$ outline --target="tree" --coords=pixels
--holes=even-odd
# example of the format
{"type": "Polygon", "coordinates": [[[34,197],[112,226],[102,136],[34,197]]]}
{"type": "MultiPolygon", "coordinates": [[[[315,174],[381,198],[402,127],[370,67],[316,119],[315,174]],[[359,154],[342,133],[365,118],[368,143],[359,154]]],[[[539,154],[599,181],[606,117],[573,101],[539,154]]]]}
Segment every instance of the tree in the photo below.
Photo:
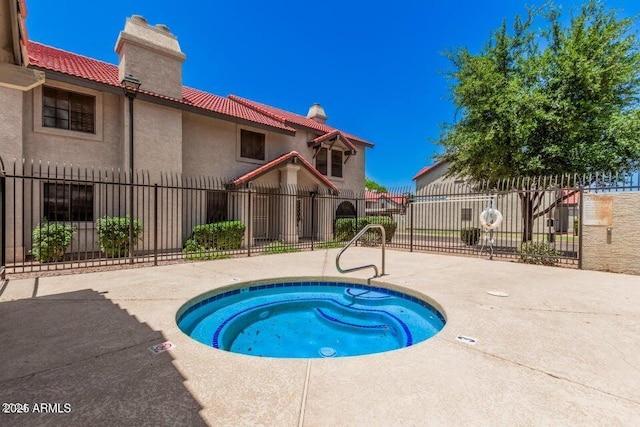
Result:
{"type": "Polygon", "coordinates": [[[387,187],[383,186],[368,178],[365,178],[365,186],[368,190],[373,191],[380,193],[384,193],[388,192],[387,187]]]}
{"type": "MultiPolygon", "coordinates": [[[[439,142],[445,149],[439,159],[450,163],[449,174],[467,176],[476,181],[494,181],[516,176],[535,176],[573,174],[589,174],[600,171],[630,172],[640,167],[640,111],[638,107],[638,95],[640,91],[640,48],[632,30],[633,19],[617,19],[615,11],[606,10],[601,3],[591,0],[584,4],[566,26],[562,23],[560,10],[552,5],[529,11],[525,18],[516,17],[512,31],[508,31],[506,21],[479,53],[473,54],[463,47],[446,53],[454,68],[447,74],[452,81],[451,94],[461,118],[456,122],[445,126],[439,142]],[[533,23],[540,18],[547,25],[540,30],[534,30],[533,23]]],[[[550,210],[543,207],[540,180],[526,180],[531,187],[519,193],[523,209],[523,241],[531,240],[534,219],[550,210]]]]}

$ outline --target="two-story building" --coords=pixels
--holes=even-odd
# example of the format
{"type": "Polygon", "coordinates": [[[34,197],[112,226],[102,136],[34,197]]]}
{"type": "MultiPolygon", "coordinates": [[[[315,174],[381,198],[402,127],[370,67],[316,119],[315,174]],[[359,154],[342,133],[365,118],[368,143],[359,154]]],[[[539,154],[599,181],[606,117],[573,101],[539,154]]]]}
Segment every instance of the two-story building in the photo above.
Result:
{"type": "MultiPolygon", "coordinates": [[[[186,176],[209,176],[221,178],[228,188],[268,187],[294,189],[298,187],[335,195],[360,192],[364,188],[366,148],[374,147],[370,142],[328,125],[324,108],[313,103],[306,116],[296,114],[234,95],[223,97],[183,85],[182,66],[186,58],[175,35],[164,25],[151,25],[140,15],[128,19],[114,44],[119,63],[112,64],[28,40],[24,29],[3,34],[7,54],[3,65],[31,76],[29,83],[20,87],[8,84],[0,85],[0,157],[7,163],[14,159],[40,159],[59,164],[92,165],[114,169],[147,171],[151,183],[158,182],[163,171],[186,176]],[[129,86],[130,98],[125,95],[124,86],[129,86]]],[[[296,203],[274,198],[271,205],[255,203],[253,209],[262,209],[258,216],[275,215],[281,219],[254,224],[247,242],[262,236],[293,243],[304,233],[315,233],[318,239],[329,240],[336,204],[319,206],[315,219],[324,223],[312,230],[291,212],[296,209],[296,203]]],[[[100,189],[88,184],[75,188],[57,187],[63,184],[46,182],[34,189],[36,202],[28,207],[36,218],[47,219],[53,206],[92,205],[90,218],[81,218],[90,234],[93,222],[107,211],[97,203],[100,189]]],[[[249,217],[246,212],[232,212],[231,204],[223,200],[206,205],[223,212],[200,212],[198,221],[204,223],[213,218],[244,219],[249,217]]],[[[21,258],[31,230],[15,235],[16,259],[21,258]]],[[[15,3],[17,10],[11,23],[14,27],[24,26],[25,9],[23,1],[15,3]]],[[[21,188],[11,190],[21,199],[25,198],[21,188]]],[[[182,240],[191,232],[185,228],[182,240]]],[[[19,227],[23,219],[14,217],[19,227]]]]}

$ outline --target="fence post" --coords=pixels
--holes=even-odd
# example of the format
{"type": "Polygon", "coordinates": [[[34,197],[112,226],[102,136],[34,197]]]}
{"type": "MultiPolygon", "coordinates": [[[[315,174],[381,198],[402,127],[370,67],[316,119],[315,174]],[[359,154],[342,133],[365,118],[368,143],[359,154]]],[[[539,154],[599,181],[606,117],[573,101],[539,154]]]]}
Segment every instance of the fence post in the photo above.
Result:
{"type": "Polygon", "coordinates": [[[414,203],[410,201],[410,224],[409,228],[410,234],[410,252],[413,252],[414,239],[413,235],[414,221],[414,203]]]}
{"type": "Polygon", "coordinates": [[[583,270],[583,220],[584,210],[583,206],[584,188],[581,184],[579,194],[579,229],[578,236],[579,240],[578,255],[578,268],[583,270]]]}
{"type": "Polygon", "coordinates": [[[316,201],[316,193],[317,192],[313,191],[310,193],[311,197],[311,251],[315,250],[314,249],[315,232],[316,228],[316,223],[315,225],[316,219],[315,211],[316,201]]]}
{"type": "Polygon", "coordinates": [[[251,255],[251,247],[252,225],[253,220],[252,215],[252,190],[248,189],[247,203],[247,207],[248,211],[246,217],[248,218],[247,231],[247,256],[250,257],[251,255]]]}
{"type": "Polygon", "coordinates": [[[153,246],[154,262],[154,266],[158,266],[157,259],[157,251],[158,229],[158,185],[156,182],[154,185],[154,237],[153,246]]]}
{"type": "Polygon", "coordinates": [[[0,231],[1,235],[0,248],[0,280],[4,280],[6,271],[6,202],[5,198],[6,194],[6,178],[2,161],[0,158],[0,167],[3,167],[0,171],[0,202],[1,206],[0,213],[1,220],[0,231]]]}
{"type": "MultiPolygon", "coordinates": [[[[358,208],[358,198],[355,198],[355,228],[354,235],[358,233],[359,229],[358,228],[358,217],[359,213],[358,208]]],[[[354,241],[354,246],[358,247],[358,241],[356,241],[355,243],[354,241]]]]}

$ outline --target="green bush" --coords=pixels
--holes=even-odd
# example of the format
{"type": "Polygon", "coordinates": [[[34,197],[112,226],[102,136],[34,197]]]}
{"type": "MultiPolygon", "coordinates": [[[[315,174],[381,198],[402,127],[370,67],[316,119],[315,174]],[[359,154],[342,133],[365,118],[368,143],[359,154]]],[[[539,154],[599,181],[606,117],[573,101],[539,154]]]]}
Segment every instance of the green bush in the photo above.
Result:
{"type": "Polygon", "coordinates": [[[220,222],[200,225],[193,227],[191,239],[193,239],[197,247],[201,247],[207,249],[230,250],[237,249],[241,247],[244,234],[246,228],[243,222],[239,221],[224,221],[220,222]]]}
{"type": "Polygon", "coordinates": [[[460,237],[463,242],[468,245],[472,246],[477,244],[480,238],[481,232],[481,228],[464,228],[460,230],[460,237]]]}
{"type": "Polygon", "coordinates": [[[518,248],[518,252],[520,255],[520,262],[539,265],[556,265],[559,259],[559,253],[553,244],[545,242],[525,242],[518,248]]]}
{"type": "Polygon", "coordinates": [[[299,252],[298,248],[288,245],[280,241],[276,241],[269,244],[266,248],[265,246],[264,252],[268,254],[277,254],[288,253],[299,252]]]}
{"type": "Polygon", "coordinates": [[[335,239],[339,241],[347,241],[351,239],[355,236],[356,232],[355,222],[355,218],[340,218],[336,220],[334,226],[334,231],[335,239]]]}
{"type": "MultiPolygon", "coordinates": [[[[129,247],[130,217],[112,217],[106,216],[97,220],[97,232],[101,251],[109,257],[125,256],[129,255],[129,247]]],[[[135,219],[133,222],[133,238],[134,246],[140,238],[143,229],[141,220],[135,219]]]]}
{"type": "MultiPolygon", "coordinates": [[[[361,217],[357,218],[357,229],[356,226],[356,218],[341,218],[336,220],[334,227],[335,239],[339,241],[346,241],[351,239],[368,224],[379,224],[384,227],[386,235],[386,243],[390,243],[397,229],[397,222],[386,216],[372,216],[368,217],[361,217]]],[[[363,241],[374,243],[380,243],[381,240],[379,231],[374,229],[367,233],[363,237],[363,241]]]]}
{"type": "Polygon", "coordinates": [[[190,260],[211,260],[218,259],[229,258],[228,254],[217,252],[211,248],[207,248],[198,245],[196,241],[192,237],[185,242],[185,246],[182,253],[185,253],[185,259],[190,260]]]}
{"type": "Polygon", "coordinates": [[[53,262],[62,260],[64,253],[70,244],[76,229],[70,225],[61,223],[50,223],[45,221],[32,231],[33,245],[31,252],[35,260],[43,262],[53,262]]]}
{"type": "Polygon", "coordinates": [[[578,236],[579,232],[579,218],[575,217],[573,222],[574,236],[578,236]]]}
{"type": "MultiPolygon", "coordinates": [[[[367,224],[378,224],[382,225],[385,230],[385,239],[386,243],[390,243],[396,231],[397,227],[397,222],[391,218],[386,216],[371,216],[371,217],[362,218],[367,221],[367,224]]],[[[359,229],[363,229],[366,224],[362,225],[358,222],[359,229]]],[[[380,232],[376,230],[372,230],[373,233],[380,234],[380,232]]],[[[379,237],[378,241],[382,240],[379,237]]]]}

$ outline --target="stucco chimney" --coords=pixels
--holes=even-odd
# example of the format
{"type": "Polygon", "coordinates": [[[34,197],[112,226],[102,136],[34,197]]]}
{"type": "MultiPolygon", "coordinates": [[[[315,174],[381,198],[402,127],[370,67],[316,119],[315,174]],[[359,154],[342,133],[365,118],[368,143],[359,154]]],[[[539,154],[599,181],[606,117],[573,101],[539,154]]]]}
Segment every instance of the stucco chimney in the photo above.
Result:
{"type": "Polygon", "coordinates": [[[141,81],[141,89],[174,98],[182,99],[182,64],[187,57],[181,50],[176,36],[172,34],[167,26],[162,23],[152,27],[142,16],[134,15],[126,20],[124,30],[120,32],[115,48],[119,56],[119,80],[123,79],[126,73],[135,77],[141,81]]]}
{"type": "Polygon", "coordinates": [[[307,118],[309,118],[315,121],[323,124],[327,121],[327,117],[324,110],[320,104],[316,103],[310,107],[308,111],[307,118]]]}

